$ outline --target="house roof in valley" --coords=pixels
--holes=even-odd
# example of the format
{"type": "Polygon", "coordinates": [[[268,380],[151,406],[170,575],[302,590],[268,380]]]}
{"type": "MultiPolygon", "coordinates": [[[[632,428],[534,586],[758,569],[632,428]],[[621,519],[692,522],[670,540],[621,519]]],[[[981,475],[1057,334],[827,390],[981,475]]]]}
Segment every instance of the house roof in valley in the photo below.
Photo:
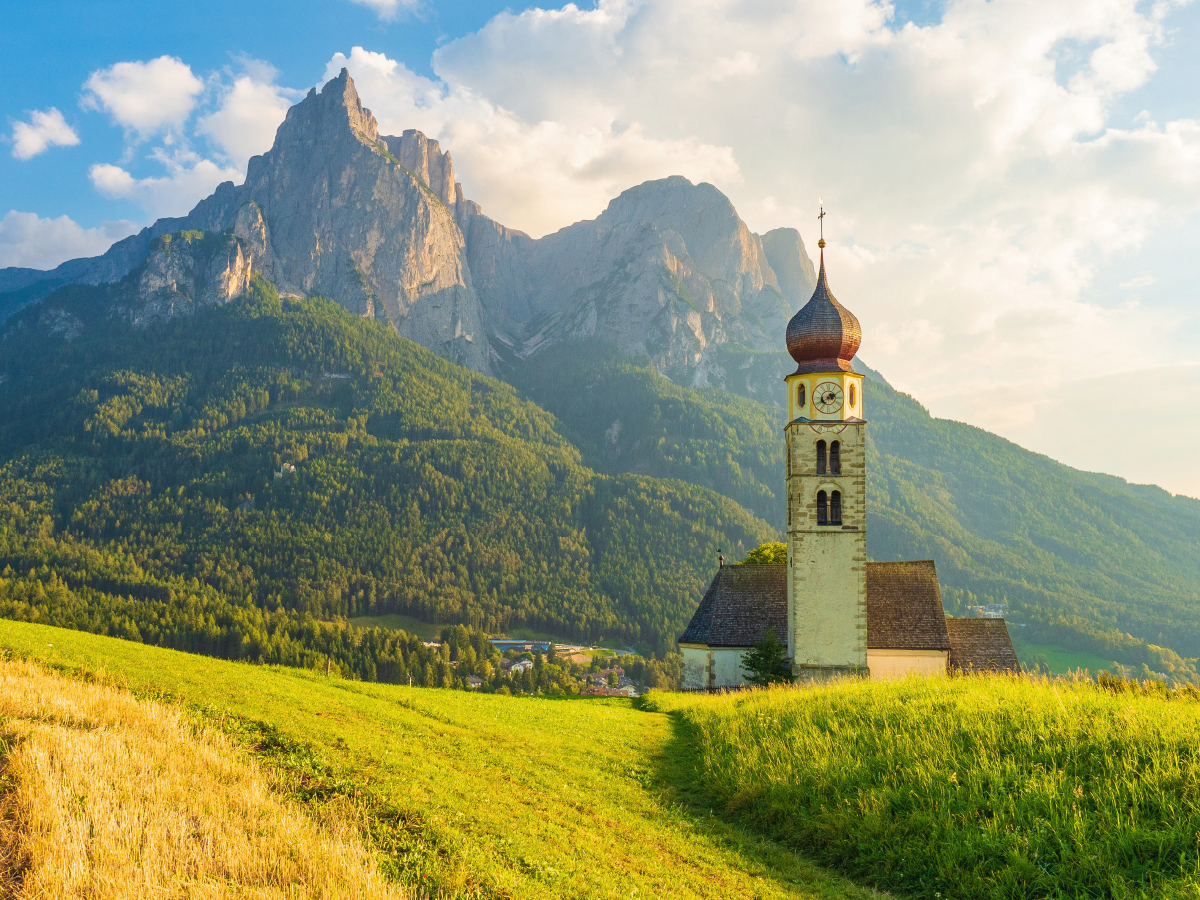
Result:
{"type": "MultiPolygon", "coordinates": [[[[787,639],[787,564],[728,565],[719,569],[679,642],[717,647],[750,647],[761,641],[769,629],[774,629],[781,642],[787,639]]],[[[870,649],[952,650],[933,561],[871,563],[867,563],[867,642],[870,649]]]]}
{"type": "Polygon", "coordinates": [[[951,643],[949,662],[950,669],[965,673],[982,672],[1020,672],[1020,664],[1004,620],[999,618],[960,618],[946,617],[946,623],[951,643]]]}

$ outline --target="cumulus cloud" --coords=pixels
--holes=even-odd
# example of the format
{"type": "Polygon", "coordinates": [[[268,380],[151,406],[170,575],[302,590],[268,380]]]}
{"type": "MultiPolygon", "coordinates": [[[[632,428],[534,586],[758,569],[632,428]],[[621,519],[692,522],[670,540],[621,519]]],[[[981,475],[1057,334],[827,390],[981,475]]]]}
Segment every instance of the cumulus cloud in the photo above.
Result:
{"type": "Polygon", "coordinates": [[[371,8],[376,11],[378,18],[382,21],[392,21],[400,17],[402,13],[410,12],[416,9],[418,5],[417,0],[351,0],[353,3],[371,8]]]}
{"type": "Polygon", "coordinates": [[[235,169],[221,166],[214,162],[187,151],[179,150],[169,154],[159,148],[151,155],[166,168],[164,176],[136,178],[126,168],[106,163],[94,164],[89,171],[89,177],[94,187],[102,194],[110,198],[131,200],[136,203],[152,218],[184,215],[201,199],[208,195],[223,181],[240,179],[241,173],[235,169]]]}
{"type": "Polygon", "coordinates": [[[76,133],[66,122],[62,114],[57,108],[52,107],[47,110],[32,110],[29,122],[18,122],[14,124],[11,138],[13,145],[12,156],[18,159],[27,160],[37,155],[52,146],[69,146],[78,145],[80,141],[76,133]]]}
{"type": "Polygon", "coordinates": [[[197,99],[204,89],[204,83],[194,75],[190,67],[179,59],[165,55],[149,61],[120,62],[91,74],[84,85],[85,93],[82,102],[84,108],[105,111],[128,132],[144,140],[164,131],[179,131],[197,103],[197,99]]]}
{"type": "Polygon", "coordinates": [[[277,127],[282,122],[289,107],[300,94],[275,84],[276,71],[270,67],[251,61],[248,72],[237,77],[232,84],[221,88],[219,108],[198,120],[196,131],[210,138],[232,163],[242,168],[250,157],[264,152],[271,147],[277,127]]]}
{"type": "Polygon", "coordinates": [[[55,218],[43,218],[33,213],[10,210],[0,222],[0,268],[12,266],[42,269],[50,269],[69,259],[96,255],[104,252],[113,243],[135,232],[138,226],[129,221],[106,222],[95,228],[83,228],[66,215],[55,218]]]}
{"type": "Polygon", "coordinates": [[[568,122],[546,119],[531,123],[471,92],[458,90],[414,73],[386,56],[354,47],[350,55],[336,54],[326,68],[326,78],[333,78],[344,65],[351,72],[360,93],[378,120],[382,133],[395,133],[414,127],[444,142],[453,152],[458,176],[470,197],[508,225],[538,236],[574,221],[596,215],[619,192],[640,181],[680,174],[697,181],[739,184],[741,177],[731,148],[708,144],[691,136],[663,139],[650,136],[640,122],[621,123],[610,108],[598,107],[568,122]]]}

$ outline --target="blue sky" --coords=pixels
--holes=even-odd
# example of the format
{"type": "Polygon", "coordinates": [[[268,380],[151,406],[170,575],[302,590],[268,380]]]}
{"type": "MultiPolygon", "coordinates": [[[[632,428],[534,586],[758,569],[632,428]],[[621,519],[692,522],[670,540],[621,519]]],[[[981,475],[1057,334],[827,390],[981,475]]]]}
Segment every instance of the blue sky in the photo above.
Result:
{"type": "Polygon", "coordinates": [[[6,5],[0,47],[9,59],[0,150],[0,265],[50,266],[73,255],[92,254],[159,215],[181,215],[224,178],[240,179],[249,155],[265,151],[288,104],[346,64],[385,133],[418,127],[451,151],[466,193],[499,221],[537,236],[599,213],[620,190],[650,178],[679,174],[717,184],[756,232],[790,224],[809,238],[818,194],[830,211],[827,258],[837,294],[864,320],[863,358],[940,415],[974,423],[1073,465],[1200,496],[1200,297],[1200,3],[1134,0],[608,0],[544,8],[420,0],[177,3],[49,2],[6,5]],[[1149,403],[1131,400],[1127,387],[1150,377],[1162,390],[1149,403]],[[1135,438],[1114,425],[1117,419],[1137,422],[1135,438]]]}

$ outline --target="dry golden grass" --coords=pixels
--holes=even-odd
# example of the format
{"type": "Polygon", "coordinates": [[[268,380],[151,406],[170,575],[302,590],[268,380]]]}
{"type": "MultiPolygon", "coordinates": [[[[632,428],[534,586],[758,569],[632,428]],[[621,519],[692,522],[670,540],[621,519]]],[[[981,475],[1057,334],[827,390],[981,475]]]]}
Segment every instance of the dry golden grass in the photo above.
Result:
{"type": "Polygon", "coordinates": [[[122,898],[386,898],[403,896],[402,890],[384,882],[368,853],[347,829],[331,822],[324,829],[272,794],[265,775],[215,733],[196,730],[179,708],[135,699],[129,692],[57,676],[26,662],[0,661],[0,897],[111,900],[122,898]]]}

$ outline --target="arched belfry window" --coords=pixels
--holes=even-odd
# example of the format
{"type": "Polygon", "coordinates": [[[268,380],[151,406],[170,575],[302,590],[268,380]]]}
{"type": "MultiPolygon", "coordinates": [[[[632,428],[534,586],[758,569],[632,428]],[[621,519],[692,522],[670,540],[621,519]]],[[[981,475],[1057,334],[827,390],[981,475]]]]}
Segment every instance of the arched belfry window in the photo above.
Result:
{"type": "Polygon", "coordinates": [[[840,445],[840,441],[833,441],[830,446],[829,470],[831,474],[837,475],[841,474],[840,445]]]}
{"type": "Polygon", "coordinates": [[[816,445],[817,457],[817,475],[823,475],[827,474],[827,448],[825,440],[819,440],[816,445]]]}
{"type": "Polygon", "coordinates": [[[817,525],[825,525],[829,524],[828,519],[829,515],[827,493],[823,490],[818,492],[817,497],[817,525]]]}
{"type": "Polygon", "coordinates": [[[798,384],[796,391],[796,404],[798,410],[803,410],[806,405],[806,385],[802,382],[798,384]]]}
{"type": "Polygon", "coordinates": [[[856,405],[856,386],[853,384],[851,384],[849,390],[849,406],[852,410],[856,405]]]}
{"type": "Polygon", "coordinates": [[[842,521],[842,516],[841,495],[840,491],[835,490],[831,492],[829,516],[829,524],[834,525],[841,525],[842,521]]]}

